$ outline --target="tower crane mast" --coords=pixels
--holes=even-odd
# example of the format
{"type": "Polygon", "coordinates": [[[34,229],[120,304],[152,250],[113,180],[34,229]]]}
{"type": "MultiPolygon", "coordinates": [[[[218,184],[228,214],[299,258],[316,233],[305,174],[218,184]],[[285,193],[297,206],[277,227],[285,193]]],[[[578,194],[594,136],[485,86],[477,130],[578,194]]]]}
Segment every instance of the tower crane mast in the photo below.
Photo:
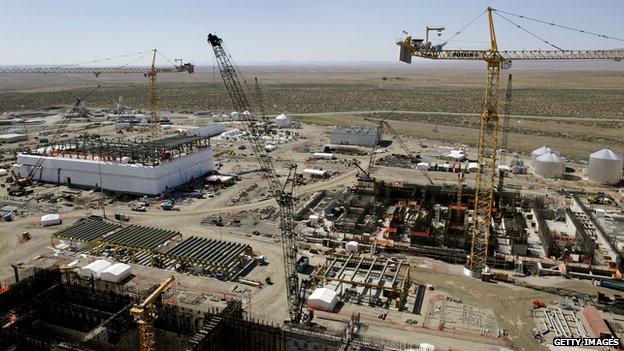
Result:
{"type": "Polygon", "coordinates": [[[207,39],[213,49],[220,73],[235,110],[241,114],[241,124],[246,133],[253,152],[264,173],[269,184],[269,189],[279,206],[280,226],[286,288],[286,294],[291,322],[296,324],[300,322],[302,317],[302,308],[303,298],[296,269],[297,249],[295,241],[293,210],[294,203],[293,194],[296,172],[296,165],[291,165],[286,181],[282,184],[279,179],[271,157],[266,150],[261,138],[261,132],[253,113],[250,102],[247,97],[241,83],[241,79],[231,60],[230,56],[222,46],[222,39],[213,34],[209,34],[207,39]]]}
{"type": "Polygon", "coordinates": [[[157,317],[156,309],[154,305],[161,297],[163,293],[170,289],[176,279],[172,276],[171,276],[160,284],[156,289],[141,302],[130,309],[130,312],[135,319],[138,325],[139,349],[141,351],[156,351],[155,333],[153,324],[157,317]]]}
{"type": "MultiPolygon", "coordinates": [[[[444,49],[445,43],[438,45],[432,45],[428,40],[429,26],[426,30],[426,41],[408,36],[402,41],[396,42],[400,49],[399,60],[410,64],[413,56],[427,59],[442,60],[461,60],[486,61],[486,83],[483,104],[483,110],[480,120],[478,152],[479,171],[476,175],[474,218],[472,226],[472,239],[469,260],[464,272],[468,275],[478,277],[486,267],[488,253],[497,166],[496,155],[499,144],[499,113],[498,115],[500,70],[506,68],[511,68],[511,60],[564,60],[587,59],[608,59],[618,61],[624,60],[624,49],[610,50],[566,50],[556,47],[558,50],[499,50],[497,42],[493,17],[493,13],[501,11],[488,7],[484,13],[487,13],[489,36],[489,49],[482,50],[444,49]]],[[[605,38],[609,37],[574,29],[579,32],[600,36],[605,38]]],[[[540,38],[545,43],[554,46],[548,42],[540,38]]],[[[510,22],[506,17],[500,16],[510,22]]],[[[516,15],[522,18],[528,17],[516,15]]]]}

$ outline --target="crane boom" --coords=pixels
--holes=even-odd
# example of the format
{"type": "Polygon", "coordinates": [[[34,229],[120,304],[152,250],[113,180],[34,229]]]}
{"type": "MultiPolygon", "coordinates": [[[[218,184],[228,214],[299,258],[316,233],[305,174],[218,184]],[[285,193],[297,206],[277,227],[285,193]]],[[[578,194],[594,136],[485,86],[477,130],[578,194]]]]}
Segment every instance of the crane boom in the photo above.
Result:
{"type": "Polygon", "coordinates": [[[624,58],[624,49],[605,50],[498,50],[493,17],[494,8],[488,7],[487,12],[489,30],[490,48],[486,50],[454,50],[442,49],[445,44],[437,45],[432,45],[428,40],[429,27],[426,31],[427,40],[419,39],[414,39],[410,36],[396,43],[400,48],[400,60],[410,64],[413,56],[427,59],[450,60],[476,60],[485,61],[487,70],[485,91],[479,133],[478,155],[479,171],[476,175],[474,217],[472,228],[472,240],[469,260],[464,272],[471,276],[480,276],[485,267],[488,254],[494,196],[496,172],[497,167],[496,154],[499,144],[499,117],[498,113],[500,69],[511,67],[511,60],[561,60],[590,59],[608,59],[620,61],[624,58]]]}
{"type": "MultiPolygon", "coordinates": [[[[503,60],[545,60],[604,59],[608,59],[618,61],[624,59],[624,49],[616,49],[614,50],[508,50],[498,51],[498,53],[503,60]]],[[[407,60],[401,60],[407,63],[411,63],[411,56],[416,56],[422,58],[444,60],[467,60],[482,61],[487,59],[490,52],[489,50],[466,50],[462,49],[452,50],[442,50],[428,49],[419,45],[418,42],[413,41],[411,36],[407,36],[404,41],[398,43],[402,50],[406,50],[404,56],[407,60]],[[410,57],[407,53],[411,53],[410,57]]]]}
{"type": "Polygon", "coordinates": [[[291,187],[287,188],[290,179],[295,177],[296,171],[296,165],[291,165],[286,181],[282,186],[273,163],[272,159],[264,147],[261,137],[260,129],[254,117],[252,108],[241,83],[241,79],[231,60],[230,56],[222,46],[222,39],[213,34],[208,34],[208,41],[212,46],[220,73],[235,110],[241,113],[241,124],[246,133],[256,159],[265,173],[269,188],[279,207],[281,236],[286,286],[286,293],[291,322],[298,323],[302,318],[299,279],[295,268],[297,252],[295,241],[293,211],[294,201],[293,196],[294,178],[291,183],[291,187]]]}
{"type": "Polygon", "coordinates": [[[156,351],[155,333],[153,324],[157,316],[154,304],[161,296],[165,292],[173,285],[175,278],[171,276],[160,284],[156,289],[141,302],[130,309],[130,313],[134,316],[138,325],[139,347],[139,351],[156,351]]]}
{"type": "MultiPolygon", "coordinates": [[[[84,74],[93,74],[97,76],[101,74],[142,74],[148,77],[152,69],[144,67],[62,67],[31,67],[9,66],[2,66],[0,69],[0,73],[26,73],[57,74],[61,73],[84,74]]],[[[156,73],[176,73],[183,72],[194,73],[194,65],[187,63],[182,65],[174,67],[160,67],[156,68],[156,73]]]]}
{"type": "MultiPolygon", "coordinates": [[[[406,153],[408,157],[412,160],[419,158],[419,156],[414,154],[413,152],[402,139],[398,133],[390,124],[386,119],[389,117],[387,116],[382,119],[363,118],[366,120],[372,122],[378,123],[378,129],[379,139],[383,133],[382,133],[384,126],[392,134],[406,153]]],[[[427,172],[419,167],[416,167],[427,180],[431,186],[434,184],[427,172]]],[[[374,154],[375,148],[372,155],[369,163],[367,175],[371,176],[372,172],[374,160],[374,154]]]]}

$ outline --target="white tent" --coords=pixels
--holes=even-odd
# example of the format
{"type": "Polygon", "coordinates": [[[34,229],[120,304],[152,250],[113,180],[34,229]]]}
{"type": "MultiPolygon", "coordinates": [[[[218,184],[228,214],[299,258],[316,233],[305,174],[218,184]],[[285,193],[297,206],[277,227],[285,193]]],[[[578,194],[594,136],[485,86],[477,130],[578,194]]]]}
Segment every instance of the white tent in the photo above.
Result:
{"type": "Polygon", "coordinates": [[[333,311],[338,301],[337,293],[334,290],[326,288],[317,288],[313,292],[308,299],[307,304],[309,308],[327,311],[333,311]]]}
{"type": "Polygon", "coordinates": [[[461,162],[461,161],[465,161],[467,157],[464,151],[464,150],[459,149],[461,150],[451,150],[449,154],[447,155],[446,156],[447,159],[456,161],[461,162]]]}
{"type": "Polygon", "coordinates": [[[61,220],[59,214],[46,214],[41,217],[41,226],[44,227],[51,226],[59,224],[61,224],[61,220]]]}
{"type": "Polygon", "coordinates": [[[358,242],[356,241],[350,241],[348,242],[347,243],[345,247],[347,253],[357,253],[358,249],[358,242]]]}
{"type": "Polygon", "coordinates": [[[288,116],[284,113],[281,114],[275,118],[275,122],[277,126],[281,128],[290,127],[291,125],[291,120],[289,116],[288,116]]]}
{"type": "Polygon", "coordinates": [[[85,266],[79,271],[78,275],[84,278],[100,278],[100,273],[111,265],[111,263],[105,260],[97,260],[85,266]]]}
{"type": "Polygon", "coordinates": [[[123,263],[116,263],[109,266],[100,272],[101,279],[106,281],[115,283],[119,283],[129,277],[132,273],[131,266],[123,263]]]}

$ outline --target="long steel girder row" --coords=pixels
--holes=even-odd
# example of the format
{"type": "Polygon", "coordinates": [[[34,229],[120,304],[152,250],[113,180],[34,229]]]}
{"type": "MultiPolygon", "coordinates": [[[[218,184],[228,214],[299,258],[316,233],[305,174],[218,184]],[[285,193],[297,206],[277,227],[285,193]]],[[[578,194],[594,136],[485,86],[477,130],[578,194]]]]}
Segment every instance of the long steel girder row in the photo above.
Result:
{"type": "Polygon", "coordinates": [[[106,234],[118,229],[121,225],[103,220],[94,220],[88,219],[53,234],[53,238],[84,242],[91,242],[101,237],[106,234]]]}
{"type": "Polygon", "coordinates": [[[177,231],[131,225],[120,230],[107,237],[102,239],[101,242],[106,245],[119,246],[137,250],[141,250],[152,251],[156,249],[175,237],[181,237],[181,233],[177,231]]]}
{"type": "Polygon", "coordinates": [[[248,260],[240,257],[245,254],[251,256],[252,254],[251,247],[247,244],[224,241],[197,237],[194,236],[189,238],[167,251],[164,255],[181,262],[198,265],[213,272],[220,271],[227,275],[237,269],[242,265],[246,264],[248,260]]]}

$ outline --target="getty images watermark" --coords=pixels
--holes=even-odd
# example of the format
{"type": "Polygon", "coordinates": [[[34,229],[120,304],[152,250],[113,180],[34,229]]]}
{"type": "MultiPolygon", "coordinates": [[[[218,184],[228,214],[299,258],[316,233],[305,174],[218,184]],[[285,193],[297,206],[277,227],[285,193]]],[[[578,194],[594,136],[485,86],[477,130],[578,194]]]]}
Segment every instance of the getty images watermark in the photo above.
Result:
{"type": "Polygon", "coordinates": [[[621,345],[621,342],[619,338],[567,338],[559,337],[553,339],[553,346],[571,346],[578,347],[599,346],[603,346],[616,347],[621,345]]]}

